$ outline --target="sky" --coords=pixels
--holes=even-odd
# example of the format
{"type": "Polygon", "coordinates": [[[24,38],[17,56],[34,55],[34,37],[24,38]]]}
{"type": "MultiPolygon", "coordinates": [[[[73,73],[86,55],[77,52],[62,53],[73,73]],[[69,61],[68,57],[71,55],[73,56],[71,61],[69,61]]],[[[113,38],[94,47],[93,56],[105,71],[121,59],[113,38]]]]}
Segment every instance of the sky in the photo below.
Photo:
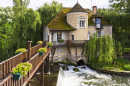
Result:
{"type": "MultiPolygon", "coordinates": [[[[110,0],[82,0],[78,0],[78,2],[83,8],[87,8],[91,9],[91,1],[92,1],[92,6],[97,6],[99,8],[108,8],[109,6],[109,2],[108,1],[110,0]]],[[[39,7],[43,5],[45,2],[50,3],[54,0],[30,0],[30,3],[28,7],[31,8],[33,8],[35,10],[39,7]]],[[[64,7],[73,7],[77,2],[77,0],[56,0],[54,1],[58,1],[58,2],[63,4],[64,7]]],[[[13,0],[0,0],[0,7],[13,6],[13,0]]]]}

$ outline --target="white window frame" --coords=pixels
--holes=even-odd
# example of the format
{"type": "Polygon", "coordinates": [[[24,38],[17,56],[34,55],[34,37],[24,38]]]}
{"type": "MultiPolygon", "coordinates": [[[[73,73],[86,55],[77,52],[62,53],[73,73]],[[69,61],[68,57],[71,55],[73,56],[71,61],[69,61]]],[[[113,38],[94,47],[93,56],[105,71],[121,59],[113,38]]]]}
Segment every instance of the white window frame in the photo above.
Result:
{"type": "Polygon", "coordinates": [[[84,17],[82,16],[78,18],[77,19],[77,28],[80,29],[85,29],[86,27],[86,20],[88,20],[84,17]],[[81,25],[80,27],[81,22],[80,24],[81,20],[82,21],[84,22],[84,26],[81,25]]]}

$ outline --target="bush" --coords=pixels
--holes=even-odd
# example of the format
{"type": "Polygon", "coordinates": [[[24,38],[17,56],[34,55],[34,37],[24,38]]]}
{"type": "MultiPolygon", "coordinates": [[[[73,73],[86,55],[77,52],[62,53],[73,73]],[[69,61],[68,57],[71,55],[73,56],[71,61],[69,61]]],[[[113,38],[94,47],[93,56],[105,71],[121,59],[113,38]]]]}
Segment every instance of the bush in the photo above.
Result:
{"type": "Polygon", "coordinates": [[[125,47],[124,52],[130,52],[130,48],[126,48],[125,47]]]}
{"type": "Polygon", "coordinates": [[[47,52],[47,49],[45,48],[42,48],[38,49],[38,52],[43,52],[43,53],[47,52]]]}
{"type": "Polygon", "coordinates": [[[26,49],[25,48],[21,48],[19,49],[18,49],[14,52],[17,54],[18,53],[22,53],[26,51],[26,49]]]}
{"type": "Polygon", "coordinates": [[[42,41],[38,41],[37,44],[39,44],[44,43],[42,41]]]}
{"type": "Polygon", "coordinates": [[[52,46],[54,44],[50,42],[49,42],[46,44],[52,46]]]}
{"type": "Polygon", "coordinates": [[[17,65],[17,66],[12,69],[12,72],[13,74],[18,73],[22,74],[24,77],[28,72],[29,71],[32,69],[32,64],[27,62],[23,63],[21,63],[17,65]]]}
{"type": "Polygon", "coordinates": [[[124,64],[124,69],[128,71],[130,71],[130,64],[126,64],[125,66],[124,64]]]}
{"type": "Polygon", "coordinates": [[[64,42],[64,39],[59,39],[58,42],[64,42]]]}

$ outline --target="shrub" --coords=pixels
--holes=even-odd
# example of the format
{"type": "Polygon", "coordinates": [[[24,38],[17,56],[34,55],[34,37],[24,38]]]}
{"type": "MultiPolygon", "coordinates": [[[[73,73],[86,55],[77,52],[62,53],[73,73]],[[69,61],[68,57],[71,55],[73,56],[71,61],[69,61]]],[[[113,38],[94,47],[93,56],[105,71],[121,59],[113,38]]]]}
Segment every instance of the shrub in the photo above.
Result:
{"type": "Polygon", "coordinates": [[[50,42],[49,42],[46,44],[52,46],[54,44],[50,42]]]}
{"type": "Polygon", "coordinates": [[[27,62],[23,63],[21,63],[17,65],[17,66],[12,69],[12,72],[13,74],[18,73],[22,74],[24,77],[28,72],[29,71],[32,69],[32,64],[27,62]]]}
{"type": "Polygon", "coordinates": [[[39,44],[44,43],[42,41],[38,41],[37,44],[39,44]]]}
{"type": "Polygon", "coordinates": [[[128,71],[130,71],[130,64],[126,64],[125,66],[124,64],[124,69],[128,71]]]}
{"type": "Polygon", "coordinates": [[[124,52],[130,52],[130,48],[126,48],[125,47],[124,52]]]}
{"type": "Polygon", "coordinates": [[[18,49],[14,52],[17,54],[18,53],[22,53],[26,51],[26,49],[25,48],[21,48],[19,49],[18,49]]]}
{"type": "Polygon", "coordinates": [[[64,39],[59,39],[58,42],[64,42],[64,39]]]}
{"type": "Polygon", "coordinates": [[[45,48],[42,48],[38,49],[38,52],[43,52],[43,53],[47,52],[47,49],[45,48]]]}

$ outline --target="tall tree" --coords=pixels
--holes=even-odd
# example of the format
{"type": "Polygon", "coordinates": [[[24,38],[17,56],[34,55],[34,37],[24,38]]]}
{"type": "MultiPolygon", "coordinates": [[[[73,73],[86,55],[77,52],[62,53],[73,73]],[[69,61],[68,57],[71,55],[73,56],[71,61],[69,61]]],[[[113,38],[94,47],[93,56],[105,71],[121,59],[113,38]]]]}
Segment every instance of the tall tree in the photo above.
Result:
{"type": "Polygon", "coordinates": [[[15,14],[22,13],[24,13],[27,8],[28,4],[29,6],[30,0],[13,0],[13,5],[14,3],[13,9],[15,14]]]}

